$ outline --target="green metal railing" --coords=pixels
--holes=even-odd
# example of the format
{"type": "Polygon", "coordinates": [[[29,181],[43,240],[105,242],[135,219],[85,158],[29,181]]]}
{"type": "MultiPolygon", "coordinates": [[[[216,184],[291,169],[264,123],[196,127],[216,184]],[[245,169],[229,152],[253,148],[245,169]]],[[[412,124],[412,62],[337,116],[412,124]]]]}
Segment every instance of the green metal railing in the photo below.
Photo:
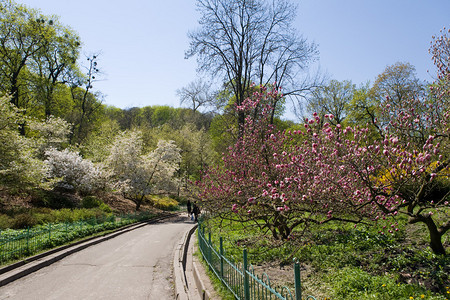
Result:
{"type": "MultiPolygon", "coordinates": [[[[215,249],[211,241],[211,232],[208,233],[208,239],[205,235],[205,229],[202,225],[199,221],[198,231],[198,241],[200,252],[212,271],[230,291],[237,299],[249,300],[258,299],[302,300],[300,273],[300,266],[297,260],[294,264],[295,292],[293,292],[287,287],[276,288],[271,286],[269,276],[265,273],[260,276],[256,275],[252,266],[248,264],[247,251],[245,248],[243,251],[243,263],[237,263],[227,258],[224,254],[222,236],[219,240],[219,250],[215,249]]],[[[306,300],[315,300],[314,296],[307,296],[306,300]]]]}
{"type": "Polygon", "coordinates": [[[15,260],[30,256],[40,251],[54,247],[71,241],[80,238],[88,236],[94,233],[118,228],[144,219],[148,219],[156,215],[147,214],[130,214],[117,217],[113,216],[100,218],[93,218],[70,223],[63,223],[49,224],[21,230],[6,230],[0,231],[0,265],[15,260]]]}

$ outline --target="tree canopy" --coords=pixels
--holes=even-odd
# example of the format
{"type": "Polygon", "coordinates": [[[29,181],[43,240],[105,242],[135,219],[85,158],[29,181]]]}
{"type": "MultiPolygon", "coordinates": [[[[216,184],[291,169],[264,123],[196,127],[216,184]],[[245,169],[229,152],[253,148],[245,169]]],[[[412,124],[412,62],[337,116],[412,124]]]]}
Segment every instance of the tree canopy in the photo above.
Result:
{"type": "MultiPolygon", "coordinates": [[[[247,97],[251,95],[248,90],[254,84],[265,87],[272,84],[277,88],[282,87],[285,95],[299,95],[308,87],[299,79],[300,73],[306,70],[310,62],[316,59],[317,53],[317,47],[298,34],[292,24],[296,14],[296,5],[287,0],[277,1],[253,0],[197,0],[197,6],[201,16],[199,29],[189,32],[190,46],[185,57],[197,56],[199,70],[206,72],[214,77],[221,76],[222,81],[230,85],[234,95],[236,105],[240,106],[247,97]]],[[[242,125],[245,117],[244,112],[238,110],[238,123],[242,125]]],[[[280,97],[271,99],[274,110],[279,104],[280,97]]]]}

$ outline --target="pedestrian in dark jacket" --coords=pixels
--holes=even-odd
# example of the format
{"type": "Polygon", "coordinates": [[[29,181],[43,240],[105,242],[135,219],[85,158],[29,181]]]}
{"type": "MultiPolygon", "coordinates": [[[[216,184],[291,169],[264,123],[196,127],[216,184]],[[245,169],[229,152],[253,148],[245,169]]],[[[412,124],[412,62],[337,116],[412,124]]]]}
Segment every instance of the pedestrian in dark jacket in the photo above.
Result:
{"type": "Polygon", "coordinates": [[[188,216],[191,217],[192,212],[192,208],[190,200],[188,200],[187,203],[187,208],[188,216]]]}
{"type": "Polygon", "coordinates": [[[200,213],[200,208],[198,206],[196,202],[194,202],[193,207],[193,213],[195,218],[195,222],[198,222],[198,216],[200,213]]]}

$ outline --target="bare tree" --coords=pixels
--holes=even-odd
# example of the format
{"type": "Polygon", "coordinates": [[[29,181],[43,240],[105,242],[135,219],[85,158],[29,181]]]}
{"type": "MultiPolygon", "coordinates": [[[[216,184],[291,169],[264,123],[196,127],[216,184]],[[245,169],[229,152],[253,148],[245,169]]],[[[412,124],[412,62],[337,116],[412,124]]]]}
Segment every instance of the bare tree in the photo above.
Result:
{"type": "Polygon", "coordinates": [[[197,80],[190,82],[187,86],[177,90],[177,94],[180,98],[180,104],[187,104],[189,108],[193,109],[193,112],[197,111],[201,107],[210,106],[214,100],[214,96],[211,92],[211,84],[208,82],[206,82],[199,78],[197,80]]]}
{"type": "Polygon", "coordinates": [[[102,95],[100,92],[93,92],[93,84],[99,80],[97,76],[102,75],[102,71],[98,67],[98,58],[99,54],[93,54],[86,57],[87,64],[84,68],[86,72],[85,74],[79,74],[72,79],[71,94],[75,109],[73,113],[71,122],[74,124],[74,129],[70,139],[70,143],[79,143],[86,138],[88,132],[96,113],[101,109],[102,105],[101,101],[102,95]]]}
{"type": "MultiPolygon", "coordinates": [[[[282,86],[284,95],[299,95],[308,88],[299,76],[317,56],[316,45],[309,43],[295,31],[292,25],[296,15],[297,6],[287,0],[272,1],[260,0],[197,0],[197,6],[202,17],[199,21],[200,28],[195,31],[189,32],[190,46],[186,54],[186,59],[197,54],[198,69],[214,76],[223,76],[223,80],[232,87],[236,104],[240,106],[246,97],[250,87],[253,83],[277,88],[282,86]]],[[[244,112],[238,112],[238,123],[243,125],[245,117],[244,112]]],[[[274,99],[273,107],[275,108],[279,99],[274,99]]]]}

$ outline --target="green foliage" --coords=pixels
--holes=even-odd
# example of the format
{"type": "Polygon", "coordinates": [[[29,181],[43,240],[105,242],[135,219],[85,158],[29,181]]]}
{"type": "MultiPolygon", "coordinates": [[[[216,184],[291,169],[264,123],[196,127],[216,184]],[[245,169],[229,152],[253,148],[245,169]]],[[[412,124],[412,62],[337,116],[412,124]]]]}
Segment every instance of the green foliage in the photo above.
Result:
{"type": "Polygon", "coordinates": [[[29,8],[24,5],[9,0],[2,3],[0,14],[0,32],[2,36],[2,46],[0,50],[2,72],[1,77],[2,84],[1,92],[12,95],[11,102],[18,107],[26,109],[28,114],[38,117],[46,117],[52,115],[61,116],[61,108],[65,106],[61,102],[64,98],[60,93],[61,82],[71,80],[77,68],[76,64],[81,46],[78,36],[69,28],[61,24],[56,16],[45,16],[38,10],[29,8]]]}
{"type": "Polygon", "coordinates": [[[54,220],[53,222],[75,222],[81,220],[88,220],[94,218],[99,218],[112,215],[105,212],[98,208],[88,209],[82,208],[80,209],[64,209],[56,210],[52,211],[51,215],[53,216],[54,220]]]}
{"type": "Polygon", "coordinates": [[[237,130],[235,122],[236,122],[234,117],[230,115],[218,115],[213,118],[209,132],[212,141],[213,149],[218,153],[222,153],[226,152],[227,147],[235,142],[237,138],[237,130]]]}
{"type": "Polygon", "coordinates": [[[119,124],[121,130],[128,130],[136,128],[146,129],[154,128],[158,128],[162,126],[168,126],[173,130],[181,129],[186,123],[193,123],[197,129],[208,128],[211,121],[211,115],[202,113],[185,108],[175,108],[168,106],[164,106],[154,105],[156,106],[136,107],[123,110],[113,107],[105,107],[105,114],[110,120],[115,121],[119,124]]]}
{"type": "Polygon", "coordinates": [[[31,227],[36,225],[37,224],[37,220],[35,216],[31,214],[24,213],[16,216],[14,218],[11,228],[17,229],[31,227]]]}
{"type": "Polygon", "coordinates": [[[356,299],[433,299],[437,300],[439,299],[446,300],[445,296],[436,295],[422,287],[417,285],[398,284],[386,276],[374,276],[364,271],[357,267],[344,267],[346,268],[339,269],[326,277],[327,282],[331,285],[334,292],[333,298],[345,300],[356,299]]]}
{"type": "MultiPolygon", "coordinates": [[[[324,225],[311,225],[307,228],[300,228],[293,233],[289,241],[282,242],[270,239],[270,235],[254,224],[236,223],[218,219],[209,219],[204,222],[207,233],[211,228],[213,244],[218,247],[220,235],[222,236],[226,255],[237,261],[242,261],[242,250],[247,247],[250,262],[255,265],[282,265],[286,268],[291,266],[294,257],[298,258],[307,271],[302,271],[303,288],[310,294],[329,298],[346,300],[355,299],[411,299],[444,299],[447,292],[450,268],[450,257],[433,254],[426,244],[428,237],[414,232],[400,230],[393,234],[382,234],[378,231],[388,224],[380,221],[377,226],[359,225],[355,228],[352,224],[336,223],[328,223],[324,225]]],[[[400,225],[407,222],[406,218],[397,218],[400,225]]],[[[292,274],[292,281],[282,283],[292,287],[294,278],[292,274]]]]}
{"type": "Polygon", "coordinates": [[[152,118],[155,126],[159,126],[165,124],[169,122],[169,120],[173,120],[175,115],[175,109],[172,108],[168,106],[156,106],[153,113],[152,118]]]}
{"type": "Polygon", "coordinates": [[[198,179],[206,168],[214,164],[216,156],[212,148],[212,144],[207,132],[203,129],[197,129],[195,125],[196,124],[188,123],[179,129],[175,130],[166,125],[146,131],[144,137],[144,142],[150,146],[151,144],[160,139],[173,140],[180,149],[181,151],[182,157],[178,173],[186,178],[189,177],[194,179],[198,179]]]}
{"type": "Polygon", "coordinates": [[[102,200],[94,196],[87,196],[83,198],[81,202],[81,206],[84,208],[92,208],[99,207],[103,202],[102,200]]]}
{"type": "Polygon", "coordinates": [[[43,178],[46,172],[45,164],[40,160],[36,158],[35,142],[19,134],[19,124],[24,124],[26,119],[21,115],[21,110],[10,103],[10,97],[0,97],[0,183],[4,183],[13,186],[38,186],[43,185],[43,178]]]}
{"type": "Polygon", "coordinates": [[[6,214],[0,214],[0,230],[7,229],[5,228],[10,228],[13,223],[13,218],[9,216],[6,214]]]}
{"type": "Polygon", "coordinates": [[[344,124],[349,113],[349,105],[348,105],[354,96],[355,90],[355,86],[351,81],[347,80],[340,82],[336,80],[331,80],[328,84],[315,90],[312,97],[308,99],[307,110],[311,115],[315,112],[323,119],[325,114],[330,114],[334,116],[333,121],[330,121],[332,125],[340,124],[344,124]]]}
{"type": "Polygon", "coordinates": [[[151,196],[147,196],[147,199],[152,206],[165,211],[174,211],[178,210],[179,206],[178,208],[179,203],[175,200],[169,197],[165,196],[160,196],[155,195],[151,196]]]}
{"type": "Polygon", "coordinates": [[[80,154],[85,158],[90,159],[93,163],[104,161],[109,154],[109,148],[112,140],[114,140],[117,135],[120,131],[118,121],[106,119],[94,130],[90,134],[84,142],[80,150],[80,154]]]}
{"type": "Polygon", "coordinates": [[[293,121],[287,120],[283,120],[279,118],[274,118],[273,123],[275,127],[282,131],[292,127],[296,125],[295,124],[293,121]]]}
{"type": "Polygon", "coordinates": [[[40,189],[35,189],[30,191],[32,198],[33,204],[39,207],[45,207],[53,209],[70,208],[76,208],[76,203],[64,195],[56,193],[52,191],[40,189]]]}
{"type": "Polygon", "coordinates": [[[181,196],[176,195],[172,195],[169,197],[176,201],[180,204],[186,205],[185,204],[187,203],[188,199],[189,198],[184,197],[180,195],[181,196]]]}
{"type": "Polygon", "coordinates": [[[104,218],[112,216],[111,210],[107,205],[102,202],[99,206],[89,209],[85,208],[75,209],[70,209],[66,208],[53,210],[48,208],[32,208],[28,209],[24,208],[20,208],[12,209],[0,214],[0,229],[5,229],[10,228],[17,229],[21,229],[49,223],[66,222],[74,222],[82,220],[88,220],[94,218],[104,218]]]}
{"type": "MultiPolygon", "coordinates": [[[[2,1],[0,12],[0,32],[1,40],[0,55],[1,59],[0,66],[2,71],[0,75],[0,95],[11,95],[11,102],[14,106],[23,110],[23,114],[41,120],[45,119],[51,116],[62,118],[73,125],[73,130],[70,137],[73,144],[82,142],[97,125],[103,112],[99,94],[91,93],[92,86],[91,82],[86,86],[88,79],[77,63],[81,47],[80,37],[70,28],[60,23],[58,16],[46,16],[39,11],[18,3],[12,0],[2,1]]],[[[19,124],[22,135],[27,134],[24,122],[19,124]]]]}
{"type": "Polygon", "coordinates": [[[87,196],[82,199],[81,206],[88,209],[91,208],[98,208],[103,211],[107,213],[113,212],[112,211],[112,209],[100,199],[94,196],[87,196]]]}
{"type": "Polygon", "coordinates": [[[235,300],[234,296],[230,291],[222,282],[211,270],[201,254],[199,250],[197,252],[193,254],[196,255],[199,259],[201,263],[202,263],[207,275],[208,275],[211,280],[211,283],[214,289],[222,300],[235,300]]]}

